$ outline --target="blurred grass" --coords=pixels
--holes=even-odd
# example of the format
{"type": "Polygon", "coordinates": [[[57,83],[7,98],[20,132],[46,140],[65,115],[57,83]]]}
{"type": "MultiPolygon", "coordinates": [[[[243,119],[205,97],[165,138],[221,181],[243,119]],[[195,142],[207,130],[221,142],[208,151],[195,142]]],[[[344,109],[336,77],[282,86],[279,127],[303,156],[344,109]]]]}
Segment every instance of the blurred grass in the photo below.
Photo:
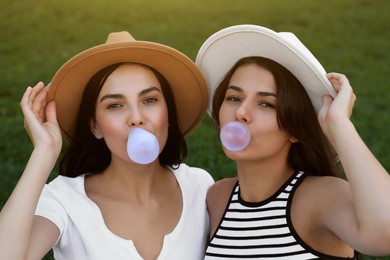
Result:
{"type": "MultiPolygon", "coordinates": [[[[23,128],[23,120],[19,107],[19,101],[26,87],[41,81],[48,83],[55,72],[64,62],[75,54],[98,43],[103,43],[108,33],[112,31],[128,30],[136,39],[156,41],[177,48],[194,59],[199,48],[205,39],[214,32],[226,26],[244,23],[253,23],[269,27],[277,31],[292,31],[308,46],[328,71],[338,71],[347,75],[358,97],[352,119],[364,140],[388,171],[390,170],[389,136],[387,128],[390,124],[390,93],[388,86],[390,71],[389,41],[390,37],[390,2],[386,0],[331,0],[325,1],[303,0],[243,0],[239,1],[225,0],[173,0],[157,1],[143,0],[89,1],[70,0],[64,1],[38,0],[0,0],[0,171],[0,207],[2,207],[21,174],[32,148],[29,140],[23,128]]],[[[205,168],[217,179],[235,175],[234,164],[226,159],[221,150],[216,132],[210,119],[206,117],[199,128],[189,138],[189,164],[205,168]]],[[[389,257],[366,259],[390,259],[389,257]]]]}

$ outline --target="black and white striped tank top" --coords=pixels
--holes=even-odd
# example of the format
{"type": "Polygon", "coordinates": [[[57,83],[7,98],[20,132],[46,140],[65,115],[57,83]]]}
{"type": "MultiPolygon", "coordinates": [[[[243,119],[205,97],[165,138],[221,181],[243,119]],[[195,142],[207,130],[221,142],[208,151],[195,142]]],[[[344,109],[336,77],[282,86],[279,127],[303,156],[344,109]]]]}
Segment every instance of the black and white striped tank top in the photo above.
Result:
{"type": "Polygon", "coordinates": [[[305,175],[302,171],[294,175],[272,196],[266,200],[258,203],[249,203],[242,200],[239,194],[239,182],[234,186],[229,203],[222,219],[207,247],[205,259],[209,260],[218,259],[286,259],[290,260],[317,259],[355,259],[353,258],[342,258],[325,255],[309,247],[298,235],[293,228],[290,217],[290,207],[294,191],[303,180],[305,175]]]}

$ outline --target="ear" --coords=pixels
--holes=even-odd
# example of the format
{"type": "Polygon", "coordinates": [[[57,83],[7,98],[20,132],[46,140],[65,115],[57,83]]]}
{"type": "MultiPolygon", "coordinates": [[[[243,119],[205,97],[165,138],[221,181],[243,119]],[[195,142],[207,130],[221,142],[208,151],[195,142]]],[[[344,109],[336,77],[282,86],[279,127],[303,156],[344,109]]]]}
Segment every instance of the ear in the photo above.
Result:
{"type": "Polygon", "coordinates": [[[95,137],[95,138],[100,139],[104,138],[103,137],[103,136],[98,126],[94,120],[91,120],[90,123],[90,129],[92,133],[95,137]]]}
{"type": "Polygon", "coordinates": [[[300,141],[296,138],[291,136],[289,139],[290,142],[293,143],[299,142],[300,141]]]}

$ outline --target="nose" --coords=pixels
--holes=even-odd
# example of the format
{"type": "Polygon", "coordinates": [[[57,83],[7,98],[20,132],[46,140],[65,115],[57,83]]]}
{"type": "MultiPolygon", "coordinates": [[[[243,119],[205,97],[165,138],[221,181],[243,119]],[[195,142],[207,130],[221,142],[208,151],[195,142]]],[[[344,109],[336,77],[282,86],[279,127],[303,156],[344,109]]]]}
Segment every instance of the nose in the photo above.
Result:
{"type": "Polygon", "coordinates": [[[144,124],[144,119],[142,115],[138,109],[132,109],[132,110],[129,115],[128,119],[127,124],[132,127],[136,127],[143,126],[144,124]]]}
{"type": "Polygon", "coordinates": [[[237,108],[236,113],[236,120],[242,123],[249,123],[251,118],[250,117],[249,109],[247,104],[245,103],[243,103],[237,108]]]}

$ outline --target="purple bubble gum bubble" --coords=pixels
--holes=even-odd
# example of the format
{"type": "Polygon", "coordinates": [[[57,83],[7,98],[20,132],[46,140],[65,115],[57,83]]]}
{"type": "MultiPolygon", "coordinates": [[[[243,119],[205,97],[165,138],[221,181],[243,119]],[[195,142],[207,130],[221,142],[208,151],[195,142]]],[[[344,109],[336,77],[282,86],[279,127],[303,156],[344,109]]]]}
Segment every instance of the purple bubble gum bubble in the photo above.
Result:
{"type": "Polygon", "coordinates": [[[148,164],[154,161],[158,157],[159,153],[159,144],[157,139],[154,135],[147,131],[141,128],[133,128],[129,133],[127,144],[127,151],[130,159],[137,163],[142,164],[148,164]]]}
{"type": "Polygon", "coordinates": [[[223,145],[226,149],[234,152],[243,150],[249,143],[250,141],[250,132],[247,126],[239,122],[230,122],[225,124],[222,128],[220,132],[220,138],[223,145]]]}

